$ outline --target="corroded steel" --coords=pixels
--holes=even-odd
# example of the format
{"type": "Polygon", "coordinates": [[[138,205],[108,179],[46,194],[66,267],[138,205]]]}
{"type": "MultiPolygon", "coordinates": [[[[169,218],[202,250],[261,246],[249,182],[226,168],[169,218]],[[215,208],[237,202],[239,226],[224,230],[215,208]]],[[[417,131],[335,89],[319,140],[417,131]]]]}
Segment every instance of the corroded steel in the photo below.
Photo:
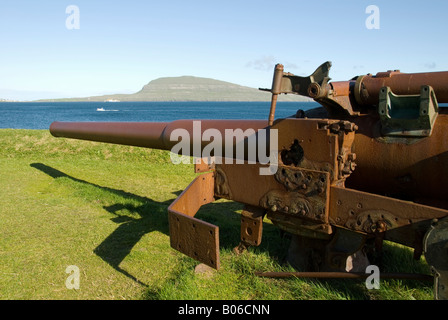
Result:
{"type": "MultiPolygon", "coordinates": [[[[288,278],[292,277],[301,278],[328,278],[351,279],[363,279],[367,278],[372,275],[368,273],[344,272],[257,272],[256,275],[261,277],[280,278],[288,278]]],[[[404,279],[413,280],[432,281],[433,279],[431,276],[423,274],[401,273],[381,273],[381,279],[404,279]]]]}
{"type": "MultiPolygon", "coordinates": [[[[448,193],[445,186],[448,179],[448,109],[437,103],[448,102],[448,72],[418,73],[405,73],[390,71],[356,77],[347,81],[330,82],[329,73],[331,62],[320,65],[309,77],[300,77],[284,72],[282,64],[276,65],[271,89],[263,89],[272,93],[271,109],[267,120],[201,120],[199,129],[195,120],[180,120],[167,123],[132,123],[54,122],[49,129],[54,136],[170,150],[179,142],[171,139],[172,133],[181,128],[190,136],[188,155],[199,157],[210,141],[201,138],[207,129],[214,129],[224,137],[228,129],[253,130],[253,134],[231,139],[232,149],[241,144],[245,151],[242,159],[234,152],[231,156],[242,161],[228,163],[215,156],[215,164],[206,159],[196,159],[195,171],[201,173],[169,207],[170,238],[172,247],[216,269],[220,268],[219,253],[219,228],[195,217],[200,207],[221,197],[245,204],[241,217],[241,241],[235,252],[261,244],[264,216],[282,230],[292,234],[293,241],[289,251],[299,266],[320,271],[331,271],[333,276],[358,278],[366,276],[354,273],[353,262],[362,260],[364,251],[373,250],[375,259],[381,251],[383,240],[390,240],[413,248],[416,259],[423,253],[430,258],[436,280],[435,297],[446,298],[445,288],[448,267],[445,235],[448,231],[448,193]],[[304,95],[320,103],[322,108],[297,112],[296,117],[274,120],[277,96],[284,93],[304,95]],[[246,156],[251,138],[259,143],[262,129],[266,130],[268,139],[263,142],[267,148],[278,146],[272,151],[278,160],[273,174],[260,175],[261,170],[271,166],[258,160],[254,163],[246,156]],[[341,270],[352,271],[351,275],[334,273],[341,270]],[[439,250],[445,256],[437,259],[439,250]]],[[[325,277],[331,274],[306,274],[300,275],[325,277]]]]}
{"type": "Polygon", "coordinates": [[[334,187],[331,189],[330,202],[330,220],[332,225],[338,226],[362,233],[374,235],[378,228],[382,227],[385,234],[385,239],[413,247],[419,228],[427,228],[432,219],[441,218],[447,216],[447,210],[392,198],[342,187],[334,187]]]}
{"type": "MultiPolygon", "coordinates": [[[[57,122],[53,122],[50,127],[50,132],[53,136],[118,144],[166,150],[170,150],[179,142],[176,140],[170,140],[171,135],[175,129],[184,129],[192,137],[191,141],[191,147],[197,140],[203,147],[210,142],[201,140],[203,132],[209,129],[216,129],[224,136],[226,129],[243,129],[241,130],[253,129],[257,130],[267,127],[267,121],[263,120],[200,120],[200,132],[194,132],[194,120],[177,120],[170,122],[57,122]]],[[[189,152],[193,155],[193,149],[189,152]]]]}
{"type": "Polygon", "coordinates": [[[402,73],[397,70],[394,71],[380,72],[375,75],[369,74],[358,78],[354,90],[354,95],[358,104],[366,106],[377,105],[380,90],[384,87],[390,87],[393,92],[398,95],[403,95],[418,94],[422,85],[428,85],[432,87],[436,93],[437,99],[440,103],[444,103],[448,102],[448,72],[407,73],[402,73]]]}
{"type": "Polygon", "coordinates": [[[281,85],[284,67],[280,64],[276,64],[275,68],[272,86],[272,94],[270,111],[268,120],[268,124],[271,126],[274,123],[276,105],[278,96],[281,92],[281,85]]]}
{"type": "Polygon", "coordinates": [[[219,227],[198,219],[194,218],[200,207],[214,201],[214,177],[212,171],[198,176],[181,194],[168,208],[169,217],[170,239],[171,247],[218,270],[220,265],[219,254],[219,227]]]}
{"type": "Polygon", "coordinates": [[[357,168],[347,180],[346,185],[352,188],[378,194],[387,194],[397,198],[410,199],[422,203],[439,206],[448,209],[448,195],[446,189],[448,178],[448,108],[440,108],[431,136],[419,138],[386,137],[381,135],[379,119],[375,116],[366,115],[353,118],[353,121],[358,127],[353,145],[353,151],[356,155],[357,168]]]}
{"type": "Polygon", "coordinates": [[[262,208],[255,206],[246,205],[243,210],[241,214],[241,232],[240,230],[241,239],[240,243],[237,247],[233,248],[236,253],[240,253],[247,249],[248,247],[253,246],[258,246],[261,242],[262,238],[263,224],[263,219],[266,214],[266,210],[262,208]]]}

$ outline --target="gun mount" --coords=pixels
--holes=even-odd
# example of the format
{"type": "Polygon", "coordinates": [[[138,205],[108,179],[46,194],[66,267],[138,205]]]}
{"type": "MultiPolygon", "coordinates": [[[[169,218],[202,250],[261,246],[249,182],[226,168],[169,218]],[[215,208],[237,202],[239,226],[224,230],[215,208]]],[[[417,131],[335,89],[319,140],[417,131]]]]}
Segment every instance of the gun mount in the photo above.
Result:
{"type": "Polygon", "coordinates": [[[310,77],[300,77],[284,72],[281,64],[276,65],[271,89],[260,89],[272,92],[271,110],[267,120],[203,120],[199,122],[191,120],[180,120],[167,123],[141,123],[54,122],[49,129],[54,136],[162,149],[197,157],[196,172],[202,172],[169,207],[170,242],[173,248],[216,269],[220,269],[219,248],[219,227],[194,217],[200,207],[217,199],[224,198],[246,204],[241,216],[241,240],[238,250],[259,245],[262,238],[263,220],[265,216],[282,230],[294,235],[295,244],[290,251],[291,263],[299,269],[308,270],[311,254],[320,256],[321,263],[311,271],[347,271],[350,257],[369,247],[375,254],[380,252],[384,239],[414,248],[414,257],[419,258],[423,253],[432,269],[435,281],[434,292],[437,299],[448,299],[448,192],[445,186],[448,179],[448,110],[438,104],[448,102],[448,72],[421,73],[409,74],[393,71],[356,77],[348,81],[329,82],[330,62],[325,62],[310,77]],[[274,120],[278,94],[298,94],[311,97],[324,107],[297,113],[295,117],[274,120]],[[241,130],[239,135],[233,135],[227,144],[211,144],[211,137],[224,137],[229,130],[241,130]],[[181,148],[176,148],[179,131],[193,137],[181,148]],[[242,156],[237,151],[240,145],[243,150],[257,153],[255,160],[244,151],[242,156]],[[202,158],[204,150],[209,150],[216,160],[210,163],[210,157],[202,158]],[[261,161],[268,154],[273,161],[261,161]],[[226,157],[236,161],[218,161],[226,157]]]}

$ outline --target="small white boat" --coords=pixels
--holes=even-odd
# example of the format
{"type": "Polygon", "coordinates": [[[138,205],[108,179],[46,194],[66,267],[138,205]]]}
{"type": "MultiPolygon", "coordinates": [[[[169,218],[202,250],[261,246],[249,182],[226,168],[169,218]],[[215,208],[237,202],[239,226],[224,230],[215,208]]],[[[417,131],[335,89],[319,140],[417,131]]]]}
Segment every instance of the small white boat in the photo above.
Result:
{"type": "Polygon", "coordinates": [[[105,111],[105,109],[101,107],[102,108],[97,108],[97,111],[105,111]]]}

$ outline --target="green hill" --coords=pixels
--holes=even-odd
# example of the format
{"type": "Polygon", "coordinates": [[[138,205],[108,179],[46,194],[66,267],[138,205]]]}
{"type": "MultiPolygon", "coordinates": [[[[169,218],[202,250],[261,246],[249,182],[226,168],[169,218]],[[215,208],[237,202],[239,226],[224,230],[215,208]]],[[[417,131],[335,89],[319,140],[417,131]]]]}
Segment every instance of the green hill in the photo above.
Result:
{"type": "MultiPolygon", "coordinates": [[[[271,98],[271,93],[252,88],[214,79],[189,76],[182,76],[178,77],[167,77],[161,78],[151,81],[147,84],[139,91],[133,94],[117,94],[78,98],[44,100],[46,101],[103,101],[108,100],[131,101],[269,101],[271,98]]],[[[278,101],[311,101],[309,98],[296,95],[281,95],[278,101]]]]}

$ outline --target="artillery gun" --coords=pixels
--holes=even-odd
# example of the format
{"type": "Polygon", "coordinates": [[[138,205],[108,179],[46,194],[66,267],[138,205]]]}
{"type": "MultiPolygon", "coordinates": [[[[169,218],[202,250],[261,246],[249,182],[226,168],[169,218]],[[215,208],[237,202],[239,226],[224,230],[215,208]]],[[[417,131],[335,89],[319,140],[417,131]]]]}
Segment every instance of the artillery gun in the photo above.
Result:
{"type": "Polygon", "coordinates": [[[221,198],[245,204],[241,217],[241,241],[237,251],[261,244],[264,216],[277,227],[293,236],[289,261],[300,270],[318,272],[314,276],[330,271],[332,275],[351,274],[349,266],[354,257],[368,250],[376,254],[380,253],[383,241],[387,240],[413,248],[415,259],[424,254],[434,276],[434,294],[436,299],[448,299],[448,192],[446,186],[448,179],[448,109],[438,105],[448,102],[448,72],[416,73],[402,73],[397,70],[359,76],[347,81],[330,82],[329,71],[332,63],[326,62],[307,78],[284,72],[282,64],[275,65],[272,87],[264,90],[272,92],[271,109],[267,120],[179,120],[167,123],[127,122],[54,122],[49,129],[54,136],[169,150],[196,158],[195,171],[201,173],[168,208],[171,247],[211,267],[219,269],[219,227],[195,217],[200,207],[221,198]],[[299,110],[293,117],[275,120],[276,101],[279,94],[297,94],[309,97],[320,103],[322,107],[306,111],[299,110]],[[225,144],[217,140],[226,137],[225,144]]]}

